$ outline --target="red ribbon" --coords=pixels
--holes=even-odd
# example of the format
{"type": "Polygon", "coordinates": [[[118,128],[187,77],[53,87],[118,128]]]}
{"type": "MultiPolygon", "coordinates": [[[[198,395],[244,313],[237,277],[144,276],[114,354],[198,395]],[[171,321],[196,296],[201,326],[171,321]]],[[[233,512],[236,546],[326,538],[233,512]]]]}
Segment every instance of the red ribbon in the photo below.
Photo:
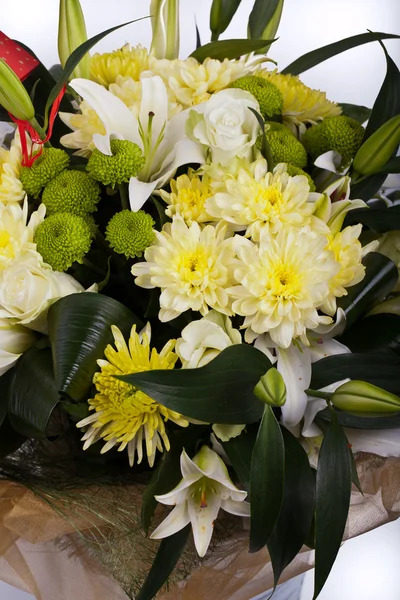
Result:
{"type": "Polygon", "coordinates": [[[34,163],[42,154],[44,144],[48,142],[52,135],[54,123],[59,110],[60,104],[65,93],[66,89],[66,85],[64,85],[55,100],[51,108],[49,118],[49,123],[46,135],[44,139],[41,139],[39,135],[30,123],[26,120],[16,119],[10,112],[9,115],[11,118],[17,125],[21,141],[22,159],[22,166],[31,167],[34,163]],[[29,134],[32,144],[29,152],[26,135],[29,134]],[[33,155],[33,148],[34,144],[39,145],[39,150],[33,155]]]}

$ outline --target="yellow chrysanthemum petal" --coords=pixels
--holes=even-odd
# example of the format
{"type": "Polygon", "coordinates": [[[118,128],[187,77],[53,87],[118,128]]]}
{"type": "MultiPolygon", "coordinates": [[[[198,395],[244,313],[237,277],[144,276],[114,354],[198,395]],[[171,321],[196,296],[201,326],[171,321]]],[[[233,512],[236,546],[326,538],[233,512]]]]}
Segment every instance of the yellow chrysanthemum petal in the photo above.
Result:
{"type": "Polygon", "coordinates": [[[149,69],[149,54],[147,49],[142,47],[140,44],[132,48],[127,44],[120,49],[114,52],[101,54],[97,53],[92,56],[90,63],[90,76],[92,80],[106,87],[116,82],[119,76],[125,77],[129,77],[136,81],[140,79],[141,73],[149,69]]]}
{"type": "Polygon", "coordinates": [[[162,198],[168,205],[166,209],[166,215],[172,218],[175,215],[181,215],[185,222],[189,225],[194,221],[201,223],[208,222],[214,220],[206,211],[205,206],[207,199],[212,196],[211,183],[210,177],[206,174],[202,177],[196,174],[193,169],[189,169],[188,173],[170,181],[171,191],[170,193],[160,189],[160,194],[162,198]]]}
{"type": "Polygon", "coordinates": [[[16,140],[13,140],[9,151],[0,147],[0,202],[6,204],[10,203],[21,202],[25,196],[22,184],[19,178],[22,157],[20,147],[16,140]]]}

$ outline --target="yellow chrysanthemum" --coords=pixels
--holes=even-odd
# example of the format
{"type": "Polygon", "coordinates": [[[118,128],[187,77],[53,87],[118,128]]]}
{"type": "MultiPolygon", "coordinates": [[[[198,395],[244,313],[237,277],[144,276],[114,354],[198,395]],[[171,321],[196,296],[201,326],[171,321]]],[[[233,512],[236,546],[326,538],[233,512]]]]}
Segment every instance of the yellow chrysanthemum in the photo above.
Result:
{"type": "Polygon", "coordinates": [[[34,211],[28,223],[28,204],[26,199],[22,207],[18,204],[14,203],[10,203],[6,205],[0,203],[0,270],[5,269],[9,264],[15,260],[19,260],[27,253],[36,253],[36,245],[33,240],[36,229],[43,222],[45,214],[45,207],[43,203],[35,213],[34,211]]]}
{"type": "Polygon", "coordinates": [[[21,164],[21,150],[19,144],[14,139],[9,150],[0,147],[0,202],[5,204],[19,202],[23,200],[25,195],[21,181],[19,179],[21,164]]]}
{"type": "Polygon", "coordinates": [[[93,381],[97,391],[95,397],[89,400],[89,409],[95,413],[77,423],[77,427],[89,427],[81,440],[85,440],[84,449],[102,439],[106,442],[101,451],[103,454],[117,445],[120,452],[127,448],[130,466],[134,465],[136,452],[140,463],[143,457],[143,442],[145,442],[148,461],[151,468],[154,464],[156,451],[163,452],[163,446],[168,452],[170,445],[164,422],[169,420],[183,427],[188,426],[188,421],[179,414],[158,403],[143,392],[131,385],[118,380],[115,376],[127,375],[133,373],[157,369],[173,369],[178,357],[173,351],[176,340],[170,340],[159,353],[154,348],[150,349],[151,332],[149,324],[141,334],[136,334],[136,326],[132,328],[128,346],[121,332],[116,326],[112,327],[116,350],[110,344],[105,351],[106,360],[98,360],[101,371],[95,374],[93,381]]]}
{"type": "Polygon", "coordinates": [[[299,175],[291,177],[286,173],[286,164],[280,164],[271,172],[252,175],[247,170],[239,170],[237,178],[230,178],[225,181],[225,191],[219,191],[206,201],[206,209],[213,217],[224,220],[235,225],[235,230],[246,230],[246,236],[258,242],[264,233],[276,234],[283,226],[287,225],[299,227],[309,222],[309,218],[313,211],[313,203],[309,202],[310,196],[309,182],[305,176],[299,175]]]}
{"type": "Polygon", "coordinates": [[[362,231],[362,224],[353,226],[349,226],[335,235],[328,236],[328,249],[332,251],[338,264],[340,265],[340,269],[330,281],[329,286],[330,293],[324,302],[322,309],[328,314],[333,315],[336,311],[336,298],[341,297],[347,294],[346,288],[355,285],[364,279],[365,273],[365,268],[361,261],[366,254],[376,249],[379,242],[374,241],[363,248],[358,238],[362,231]]]}
{"type": "Polygon", "coordinates": [[[326,93],[311,88],[307,86],[296,76],[288,74],[281,74],[276,71],[269,71],[262,69],[254,74],[260,77],[263,77],[274,84],[281,91],[284,100],[283,113],[283,122],[294,132],[299,125],[301,131],[305,129],[304,123],[309,123],[313,124],[325,118],[340,115],[342,111],[339,105],[331,101],[326,98],[326,93]]]}
{"type": "Polygon", "coordinates": [[[98,53],[94,54],[90,62],[90,76],[92,80],[106,87],[116,82],[118,76],[129,77],[137,81],[140,79],[141,73],[149,69],[149,55],[148,50],[140,45],[131,48],[129,44],[125,44],[122,48],[113,52],[100,54],[98,53]]]}
{"type": "Polygon", "coordinates": [[[176,60],[158,59],[150,57],[150,68],[153,73],[161,76],[167,85],[174,93],[178,102],[185,107],[194,106],[208,100],[211,94],[226,88],[234,81],[249,72],[250,68],[244,59],[233,61],[226,59],[222,61],[206,58],[203,63],[199,63],[193,56],[184,60],[174,59],[176,60]]]}
{"type": "Polygon", "coordinates": [[[175,216],[172,223],[165,224],[162,232],[155,232],[158,242],[145,251],[145,262],[135,264],[132,268],[132,273],[136,278],[135,283],[139,286],[149,289],[157,287],[161,288],[159,319],[163,322],[170,321],[189,309],[198,311],[204,316],[211,308],[228,315],[232,314],[228,307],[228,296],[225,289],[232,283],[231,275],[234,262],[234,250],[230,239],[226,239],[226,225],[221,223],[216,227],[207,224],[202,230],[197,222],[187,226],[181,216],[175,216]]]}
{"type": "Polygon", "coordinates": [[[170,193],[160,189],[160,194],[162,198],[168,205],[165,212],[171,218],[175,215],[181,215],[185,222],[189,225],[194,221],[201,223],[212,221],[214,220],[212,216],[208,214],[205,208],[206,201],[210,198],[212,194],[210,177],[206,174],[202,177],[196,174],[193,169],[189,169],[188,173],[170,181],[171,191],[170,193]]]}
{"type": "Polygon", "coordinates": [[[264,235],[259,246],[244,238],[238,238],[237,253],[240,263],[234,271],[234,276],[237,284],[226,290],[233,299],[232,306],[234,313],[245,317],[243,328],[246,328],[245,339],[249,343],[260,334],[269,333],[273,341],[283,348],[288,348],[294,338],[298,336],[307,344],[306,331],[331,322],[330,317],[319,315],[318,310],[329,295],[329,282],[339,270],[339,266],[335,259],[333,252],[327,249],[326,237],[305,227],[299,231],[294,229],[282,229],[276,236],[264,235]]]}

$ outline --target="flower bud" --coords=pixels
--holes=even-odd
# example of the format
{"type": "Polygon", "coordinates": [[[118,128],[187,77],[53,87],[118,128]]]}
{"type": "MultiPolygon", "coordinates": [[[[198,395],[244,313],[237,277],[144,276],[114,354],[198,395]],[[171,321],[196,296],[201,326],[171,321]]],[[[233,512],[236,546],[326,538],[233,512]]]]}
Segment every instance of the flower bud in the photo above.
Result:
{"type": "Polygon", "coordinates": [[[270,368],[267,372],[260,380],[254,389],[255,396],[270,406],[276,406],[280,407],[284,405],[286,401],[286,387],[282,375],[278,372],[276,368],[270,368]]]}
{"type": "MultiPolygon", "coordinates": [[[[279,27],[282,14],[284,0],[279,0],[276,7],[275,11],[272,16],[270,20],[261,34],[260,39],[269,40],[273,40],[279,27]]],[[[270,46],[256,52],[256,54],[265,54],[269,51],[270,46]]]]}
{"type": "Polygon", "coordinates": [[[30,121],[34,118],[35,114],[34,107],[28,93],[19,78],[3,59],[0,59],[0,104],[11,114],[16,118],[21,120],[30,121]]]}
{"type": "Polygon", "coordinates": [[[331,402],[335,407],[352,414],[359,415],[370,416],[387,415],[400,412],[400,397],[399,397],[369,383],[361,381],[352,380],[340,386],[333,394],[331,398],[331,402]]]}
{"type": "MultiPolygon", "coordinates": [[[[73,51],[88,39],[87,36],[85,21],[79,0],[60,0],[58,39],[58,51],[61,64],[63,68],[67,60],[73,51]]],[[[78,78],[84,78],[89,79],[90,55],[85,53],[69,79],[78,78]]]]}
{"type": "Polygon", "coordinates": [[[385,123],[364,142],[358,151],[353,162],[353,167],[356,172],[364,177],[378,172],[388,161],[400,143],[400,115],[396,115],[385,123]]]}
{"type": "Polygon", "coordinates": [[[152,37],[151,50],[158,59],[164,58],[171,59],[177,58],[179,53],[179,0],[151,0],[150,11],[152,27],[152,37]]]}
{"type": "Polygon", "coordinates": [[[226,30],[230,23],[240,4],[241,0],[213,0],[210,15],[210,27],[212,34],[212,41],[218,40],[220,34],[226,30]]]}

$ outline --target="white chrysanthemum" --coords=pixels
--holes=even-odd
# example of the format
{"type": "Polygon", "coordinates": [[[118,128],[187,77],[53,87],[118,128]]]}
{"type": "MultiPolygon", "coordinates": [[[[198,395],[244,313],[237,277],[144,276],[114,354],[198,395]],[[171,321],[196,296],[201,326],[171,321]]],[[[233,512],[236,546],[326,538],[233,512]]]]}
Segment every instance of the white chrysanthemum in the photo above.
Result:
{"type": "Polygon", "coordinates": [[[36,245],[33,241],[35,232],[39,224],[43,222],[45,214],[45,206],[42,204],[37,211],[33,213],[28,223],[28,204],[26,199],[22,207],[18,204],[14,203],[5,205],[0,202],[0,270],[5,269],[12,261],[21,259],[25,254],[30,253],[36,254],[36,245]]]}
{"type": "Polygon", "coordinates": [[[285,225],[300,227],[308,223],[314,208],[311,201],[316,194],[310,194],[310,188],[307,178],[301,174],[291,178],[287,173],[285,164],[280,164],[270,173],[251,175],[248,171],[240,170],[236,178],[230,178],[225,181],[225,191],[219,191],[207,200],[206,205],[207,212],[216,218],[222,219],[235,225],[237,230],[246,230],[246,237],[250,237],[255,241],[259,241],[264,232],[275,234],[285,225]]]}
{"type": "Polygon", "coordinates": [[[152,72],[162,77],[167,85],[174,93],[178,101],[186,108],[207,101],[212,93],[225,89],[234,81],[249,72],[251,66],[243,59],[233,61],[226,59],[221,61],[207,57],[202,64],[194,58],[190,57],[184,60],[157,59],[150,56],[150,68],[152,72]]]}
{"type": "Polygon", "coordinates": [[[138,286],[150,289],[157,287],[161,288],[159,319],[163,322],[176,318],[180,314],[190,309],[198,311],[203,315],[207,314],[211,307],[225,314],[231,314],[228,305],[228,295],[225,289],[234,282],[231,276],[234,260],[234,250],[230,239],[225,240],[227,226],[221,224],[216,227],[209,225],[201,229],[197,221],[187,226],[181,217],[177,215],[170,224],[165,225],[162,232],[155,232],[158,242],[145,251],[146,262],[135,264],[132,268],[132,274],[137,277],[135,281],[138,286]]]}
{"type": "Polygon", "coordinates": [[[283,348],[288,348],[293,338],[299,336],[307,344],[306,329],[315,329],[318,325],[330,323],[331,318],[318,315],[318,309],[329,295],[329,282],[340,269],[332,251],[328,250],[326,237],[306,228],[300,230],[290,229],[283,229],[275,236],[267,234],[263,236],[259,247],[250,241],[243,238],[237,238],[237,254],[241,264],[234,271],[234,276],[238,284],[226,290],[234,299],[232,306],[234,313],[245,316],[243,327],[247,328],[245,339],[250,342],[259,334],[268,332],[274,342],[283,348]]]}
{"type": "Polygon", "coordinates": [[[212,194],[210,177],[206,174],[202,177],[197,174],[193,169],[189,169],[187,174],[182,175],[170,181],[171,192],[167,192],[163,190],[159,191],[161,197],[168,205],[165,211],[166,215],[172,218],[175,215],[180,215],[189,226],[194,221],[201,223],[209,222],[214,220],[212,216],[208,214],[205,208],[206,201],[212,194]]]}
{"type": "Polygon", "coordinates": [[[353,226],[348,226],[342,231],[333,236],[328,236],[328,247],[334,254],[340,268],[336,275],[330,280],[329,285],[330,294],[324,302],[322,309],[328,314],[333,315],[336,311],[336,298],[341,297],[347,294],[346,288],[355,285],[364,279],[365,273],[365,268],[361,261],[364,256],[377,248],[379,241],[374,241],[363,247],[358,239],[362,231],[362,224],[353,226]]]}
{"type": "Polygon", "coordinates": [[[14,139],[9,150],[0,147],[0,202],[5,203],[3,204],[20,202],[24,199],[25,195],[22,184],[19,178],[22,157],[20,147],[18,141],[14,139]]]}

